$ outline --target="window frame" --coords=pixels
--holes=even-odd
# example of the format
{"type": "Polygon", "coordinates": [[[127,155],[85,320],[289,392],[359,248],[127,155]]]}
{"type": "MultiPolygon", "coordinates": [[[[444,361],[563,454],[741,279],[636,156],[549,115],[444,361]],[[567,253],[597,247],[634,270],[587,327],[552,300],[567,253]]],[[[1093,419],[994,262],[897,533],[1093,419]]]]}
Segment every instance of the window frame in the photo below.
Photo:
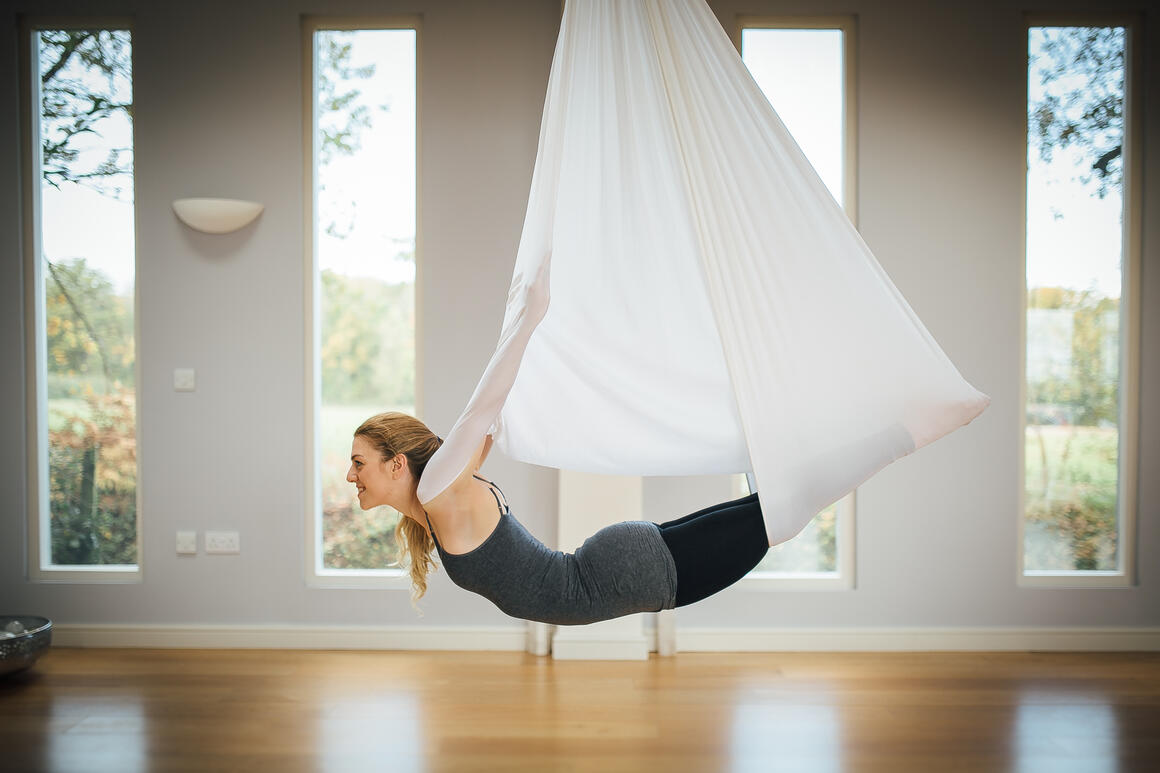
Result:
{"type": "MultiPolygon", "coordinates": [[[[1027,163],[1022,174],[1022,234],[1023,282],[1020,321],[1021,368],[1019,394],[1018,448],[1017,533],[1015,562],[1016,586],[1032,588],[1120,588],[1136,586],[1136,544],[1139,447],[1139,399],[1141,322],[1140,303],[1141,296],[1140,277],[1142,255],[1143,149],[1143,25],[1140,13],[1111,11],[1107,12],[1023,12],[1024,56],[1031,27],[1121,27],[1125,28],[1124,75],[1123,204],[1120,333],[1120,394],[1117,511],[1119,568],[1115,570],[1028,570],[1024,567],[1026,491],[1027,311],[1027,163]]],[[[1024,160],[1028,151],[1024,116],[1024,160]]]]}
{"type": "Polygon", "coordinates": [[[410,590],[410,573],[402,569],[354,570],[344,569],[325,569],[317,559],[322,536],[320,532],[321,491],[318,485],[319,434],[321,386],[321,373],[318,356],[321,346],[319,321],[320,297],[320,276],[318,264],[316,172],[318,152],[315,142],[316,109],[315,90],[317,75],[314,47],[314,32],[333,30],[413,30],[415,34],[415,193],[416,197],[415,244],[415,409],[418,416],[423,416],[423,348],[417,344],[422,338],[424,272],[422,234],[422,15],[405,15],[340,17],[303,14],[301,18],[304,188],[303,244],[304,248],[304,336],[305,346],[304,391],[305,487],[303,568],[307,586],[317,588],[376,589],[410,590]]]}
{"type": "MultiPolygon", "coordinates": [[[[22,16],[19,23],[19,98],[22,247],[24,298],[25,417],[26,476],[26,576],[32,582],[92,584],[134,584],[143,582],[144,545],[142,508],[141,431],[140,291],[136,278],[139,272],[138,227],[135,166],[133,217],[134,239],[134,345],[135,439],[138,451],[136,481],[136,565],[52,565],[50,541],[41,540],[47,529],[50,534],[47,414],[47,377],[47,351],[44,271],[39,257],[42,253],[41,188],[39,66],[32,61],[33,35],[42,30],[127,30],[131,41],[130,60],[134,85],[137,72],[136,35],[132,18],[115,16],[87,17],[22,16]]],[[[137,146],[136,123],[133,124],[133,147],[137,146]]]]}
{"type": "MultiPolygon", "coordinates": [[[[840,14],[823,16],[751,15],[737,15],[731,41],[742,56],[742,36],[745,29],[834,30],[842,31],[843,81],[843,175],[842,206],[850,221],[857,227],[858,178],[857,173],[857,87],[856,72],[857,46],[857,16],[840,14]]],[[[751,591],[848,591],[856,588],[856,511],[857,489],[838,500],[835,523],[838,558],[836,572],[757,572],[749,574],[737,583],[741,588],[751,591]]],[[[739,475],[735,480],[738,497],[746,495],[739,475]]]]}

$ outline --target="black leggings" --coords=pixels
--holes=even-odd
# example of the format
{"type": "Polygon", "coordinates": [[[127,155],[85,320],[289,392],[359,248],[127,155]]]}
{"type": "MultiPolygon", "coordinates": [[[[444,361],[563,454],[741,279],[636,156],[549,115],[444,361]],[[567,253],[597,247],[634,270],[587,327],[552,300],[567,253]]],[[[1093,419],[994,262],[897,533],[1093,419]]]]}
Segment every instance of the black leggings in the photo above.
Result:
{"type": "Polygon", "coordinates": [[[674,559],[677,575],[676,607],[680,607],[704,599],[741,579],[759,563],[768,551],[768,540],[757,493],[746,497],[712,506],[659,526],[661,535],[674,559]]]}

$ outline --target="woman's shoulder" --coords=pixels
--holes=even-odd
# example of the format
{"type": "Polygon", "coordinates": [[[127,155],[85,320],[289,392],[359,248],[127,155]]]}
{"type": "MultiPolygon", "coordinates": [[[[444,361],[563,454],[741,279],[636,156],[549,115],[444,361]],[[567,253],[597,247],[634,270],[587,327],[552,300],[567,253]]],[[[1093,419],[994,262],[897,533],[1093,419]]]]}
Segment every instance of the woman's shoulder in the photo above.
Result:
{"type": "Polygon", "coordinates": [[[448,440],[444,442],[428,461],[416,489],[417,496],[424,505],[433,502],[450,489],[459,488],[462,492],[464,486],[481,467],[489,452],[492,440],[491,434],[485,436],[471,452],[453,430],[448,440]],[[470,452],[470,459],[464,456],[470,452]]]}
{"type": "Polygon", "coordinates": [[[469,477],[461,481],[457,481],[424,506],[428,517],[431,521],[441,545],[448,553],[465,553],[482,543],[495,529],[501,517],[488,482],[469,477]]]}
{"type": "Polygon", "coordinates": [[[429,515],[437,513],[442,514],[453,514],[460,513],[466,509],[473,509],[476,501],[480,483],[471,476],[464,476],[453,481],[450,485],[434,498],[424,504],[425,509],[429,515]]]}

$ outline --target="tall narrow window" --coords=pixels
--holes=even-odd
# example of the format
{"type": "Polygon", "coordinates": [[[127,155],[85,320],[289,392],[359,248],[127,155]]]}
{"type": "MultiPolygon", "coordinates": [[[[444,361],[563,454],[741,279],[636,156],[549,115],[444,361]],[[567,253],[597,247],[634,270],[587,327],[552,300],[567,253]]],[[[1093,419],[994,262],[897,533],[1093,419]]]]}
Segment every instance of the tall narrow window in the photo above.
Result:
{"type": "Polygon", "coordinates": [[[313,577],[398,574],[394,529],[400,514],[386,506],[363,513],[346,479],[353,432],[369,415],[390,410],[416,414],[415,290],[416,286],[416,28],[336,29],[311,21],[307,29],[311,62],[311,194],[313,202],[313,248],[309,263],[312,376],[309,383],[312,440],[309,548],[313,577]]]}
{"type": "Polygon", "coordinates": [[[1125,464],[1136,456],[1123,432],[1130,405],[1124,400],[1133,349],[1124,345],[1135,336],[1124,310],[1131,254],[1126,241],[1132,230],[1126,181],[1134,162],[1126,132],[1129,110],[1126,74],[1128,31],[1124,26],[1029,26],[1028,35],[1025,440],[1022,570],[1025,577],[1123,576],[1127,535],[1123,500],[1125,464]]]}
{"type": "MultiPolygon", "coordinates": [[[[741,57],[766,96],[837,202],[845,204],[848,172],[852,162],[847,153],[848,107],[847,92],[850,25],[844,21],[833,21],[807,26],[796,23],[792,26],[756,21],[741,26],[741,57]]],[[[851,565],[845,560],[852,552],[853,494],[823,510],[793,539],[772,548],[750,576],[812,581],[840,579],[840,585],[848,585],[852,571],[841,571],[851,565]]],[[[739,496],[750,489],[743,475],[738,480],[739,496]]]]}
{"type": "Polygon", "coordinates": [[[27,61],[33,76],[25,82],[30,144],[25,150],[32,237],[29,246],[29,368],[34,386],[29,390],[31,497],[32,573],[40,578],[83,572],[92,580],[108,579],[136,572],[139,556],[135,316],[135,273],[131,34],[128,29],[84,28],[26,28],[27,61]]]}

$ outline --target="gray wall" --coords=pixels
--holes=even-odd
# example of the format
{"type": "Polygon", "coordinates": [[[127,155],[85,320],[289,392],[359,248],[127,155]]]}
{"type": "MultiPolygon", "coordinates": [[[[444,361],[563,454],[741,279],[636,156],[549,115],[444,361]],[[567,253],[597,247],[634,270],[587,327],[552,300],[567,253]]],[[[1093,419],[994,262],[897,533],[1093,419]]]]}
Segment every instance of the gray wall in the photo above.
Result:
{"type": "MultiPolygon", "coordinates": [[[[141,457],[144,534],[143,583],[105,586],[33,583],[25,578],[25,468],[22,263],[15,13],[0,17],[0,302],[0,610],[32,611],[68,623],[199,623],[521,625],[437,574],[418,621],[404,591],[311,589],[303,578],[303,190],[300,14],[422,14],[420,354],[425,418],[437,431],[450,427],[495,347],[523,217],[560,6],[558,0],[482,2],[217,2],[170,4],[107,0],[55,4],[56,13],[134,18],[141,457]],[[267,207],[256,226],[227,237],[202,237],[177,224],[168,202],[188,195],[220,195],[263,201],[267,207]],[[240,557],[175,557],[174,531],[229,527],[243,533],[240,557]],[[198,391],[180,395],[171,388],[172,369],[186,366],[198,369],[198,391]]],[[[1160,550],[1160,483],[1148,471],[1160,470],[1160,271],[1156,271],[1160,159],[1153,153],[1145,170],[1141,446],[1137,586],[1111,590],[1018,589],[1015,585],[1018,516],[1025,81],[1025,39],[1020,6],[1013,2],[714,2],[727,29],[738,14],[858,13],[859,229],[887,271],[963,375],[994,401],[976,422],[884,470],[859,489],[856,591],[767,593],[733,589],[678,613],[681,626],[847,626],[1160,625],[1160,570],[1148,559],[1160,550]]],[[[484,471],[503,486],[521,520],[550,545],[555,539],[555,471],[513,463],[495,454],[484,471]]],[[[646,516],[662,521],[728,496],[723,478],[651,478],[645,484],[646,516]]],[[[1155,148],[1158,96],[1154,58],[1147,61],[1146,143],[1155,148]]],[[[1155,12],[1145,19],[1153,50],[1158,40],[1155,12]]],[[[14,11],[38,13],[37,4],[22,0],[14,11]]]]}

